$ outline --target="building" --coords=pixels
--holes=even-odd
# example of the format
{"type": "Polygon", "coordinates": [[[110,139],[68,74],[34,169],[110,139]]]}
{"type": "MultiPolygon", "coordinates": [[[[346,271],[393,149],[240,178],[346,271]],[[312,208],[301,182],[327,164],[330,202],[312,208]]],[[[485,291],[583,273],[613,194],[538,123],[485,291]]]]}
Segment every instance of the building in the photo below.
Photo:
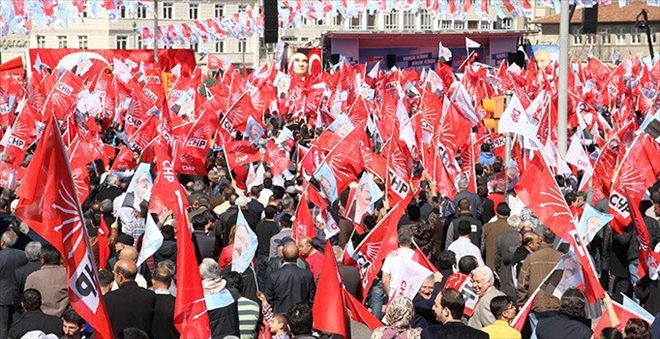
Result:
{"type": "MultiPolygon", "coordinates": [[[[599,6],[598,15],[597,34],[582,34],[582,24],[583,9],[576,9],[571,20],[569,48],[571,56],[585,61],[591,49],[594,56],[602,60],[610,60],[612,54],[616,49],[623,59],[630,53],[634,56],[644,57],[650,55],[645,31],[637,26],[637,17],[643,9],[647,11],[651,34],[651,41],[654,46],[655,52],[659,52],[658,41],[660,29],[660,8],[647,5],[646,0],[634,0],[630,4],[621,8],[615,4],[607,6],[599,6]]],[[[551,15],[532,22],[540,28],[540,34],[532,40],[532,44],[541,45],[557,45],[559,41],[559,29],[560,15],[551,15]]]]}
{"type": "MultiPolygon", "coordinates": [[[[423,9],[415,13],[394,11],[388,14],[371,14],[364,12],[353,18],[345,18],[340,15],[333,16],[328,14],[325,20],[316,21],[303,19],[301,28],[280,29],[280,36],[292,49],[318,47],[322,47],[322,36],[328,32],[376,32],[409,34],[414,33],[449,32],[455,35],[471,34],[476,32],[489,31],[498,34],[507,31],[526,31],[525,35],[534,33],[528,29],[534,27],[528,19],[498,18],[496,9],[493,5],[493,0],[488,0],[489,4],[489,14],[487,18],[480,18],[475,11],[476,1],[464,20],[442,19],[432,17],[423,9]]],[[[5,61],[24,53],[27,48],[137,49],[143,48],[140,36],[136,33],[135,27],[154,26],[154,12],[152,8],[139,8],[132,14],[125,8],[120,8],[115,23],[110,20],[106,11],[101,9],[98,18],[92,18],[88,10],[66,28],[44,29],[33,29],[28,37],[9,37],[5,39],[6,43],[0,44],[0,60],[5,61]]],[[[219,0],[210,0],[168,1],[158,0],[158,25],[166,25],[215,17],[230,16],[244,10],[249,6],[259,5],[261,1],[219,0]]],[[[206,67],[206,53],[217,54],[238,66],[244,63],[249,69],[267,61],[269,56],[267,52],[272,51],[272,46],[267,50],[261,39],[254,35],[242,41],[229,37],[223,42],[178,46],[173,48],[191,48],[196,51],[199,66],[206,67]]],[[[535,1],[532,20],[546,13],[540,1],[535,1]]],[[[457,0],[457,5],[461,7],[463,0],[457,0]]]]}

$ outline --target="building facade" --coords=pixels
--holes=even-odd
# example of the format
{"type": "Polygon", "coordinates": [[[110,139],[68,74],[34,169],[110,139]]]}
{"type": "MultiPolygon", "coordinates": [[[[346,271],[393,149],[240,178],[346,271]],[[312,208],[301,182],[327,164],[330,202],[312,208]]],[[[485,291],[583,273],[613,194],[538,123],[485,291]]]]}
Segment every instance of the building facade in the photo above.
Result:
{"type": "MultiPolygon", "coordinates": [[[[621,8],[615,4],[608,6],[599,6],[598,15],[597,34],[582,34],[582,23],[583,9],[576,9],[571,20],[570,30],[569,51],[571,57],[586,61],[587,56],[591,53],[602,61],[610,61],[613,54],[618,53],[622,59],[629,55],[643,57],[649,56],[649,49],[645,29],[638,27],[637,17],[643,10],[647,11],[651,40],[655,53],[660,52],[658,41],[660,37],[660,8],[647,5],[645,0],[637,0],[621,8]]],[[[559,45],[559,15],[551,15],[533,22],[540,28],[540,34],[532,39],[532,44],[545,45],[559,45]]]]}
{"type": "MultiPolygon", "coordinates": [[[[394,11],[388,14],[371,14],[364,12],[354,18],[345,18],[340,15],[328,15],[324,21],[303,20],[301,28],[280,29],[280,37],[293,49],[301,48],[321,47],[321,37],[328,32],[365,32],[369,31],[382,32],[465,32],[522,30],[534,28],[533,20],[546,14],[546,10],[542,6],[540,1],[533,1],[533,19],[498,18],[496,9],[490,0],[483,0],[489,2],[489,15],[485,18],[479,17],[473,7],[463,20],[432,18],[426,10],[422,9],[416,13],[394,11]]],[[[13,42],[11,47],[4,48],[0,43],[0,57],[2,62],[25,53],[28,48],[134,49],[144,48],[140,36],[136,33],[135,27],[154,26],[154,6],[150,8],[140,8],[134,13],[130,13],[124,8],[119,9],[116,21],[112,22],[105,11],[101,11],[98,18],[94,18],[86,11],[73,23],[66,28],[44,29],[33,29],[28,37],[7,37],[6,42],[13,42]]],[[[259,6],[262,1],[218,0],[210,0],[168,1],[158,0],[157,12],[159,25],[165,25],[215,17],[230,16],[244,10],[249,6],[259,6]]],[[[267,61],[272,47],[268,50],[259,36],[253,35],[241,41],[229,36],[225,41],[173,47],[195,49],[199,66],[206,67],[206,53],[216,54],[236,65],[245,65],[250,68],[267,61]]],[[[457,5],[461,7],[463,0],[457,0],[457,5]]],[[[478,6],[478,2],[474,2],[474,6],[478,6]]]]}

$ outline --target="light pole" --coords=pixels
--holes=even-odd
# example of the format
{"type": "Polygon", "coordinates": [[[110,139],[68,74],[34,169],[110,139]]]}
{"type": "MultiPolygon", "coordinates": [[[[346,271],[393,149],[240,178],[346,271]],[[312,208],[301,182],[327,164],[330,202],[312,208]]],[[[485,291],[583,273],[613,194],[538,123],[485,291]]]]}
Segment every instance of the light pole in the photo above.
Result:
{"type": "Polygon", "coordinates": [[[567,148],[567,120],[568,98],[568,74],[569,60],[568,56],[569,50],[569,42],[570,8],[569,1],[561,1],[560,13],[560,35],[559,42],[560,46],[559,61],[559,72],[558,109],[558,142],[557,147],[559,152],[562,157],[566,156],[567,148]]]}
{"type": "Polygon", "coordinates": [[[153,0],[154,5],[153,8],[153,16],[154,20],[153,24],[154,44],[154,64],[158,64],[158,0],[153,0]]]}

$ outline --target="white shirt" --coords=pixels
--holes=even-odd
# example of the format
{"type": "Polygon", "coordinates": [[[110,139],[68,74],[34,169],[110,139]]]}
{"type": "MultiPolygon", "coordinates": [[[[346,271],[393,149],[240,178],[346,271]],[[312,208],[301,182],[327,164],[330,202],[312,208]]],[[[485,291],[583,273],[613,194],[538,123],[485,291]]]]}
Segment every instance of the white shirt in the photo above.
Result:
{"type": "Polygon", "coordinates": [[[482,258],[480,249],[472,243],[469,237],[465,237],[461,236],[456,240],[449,245],[448,250],[454,252],[456,255],[456,263],[459,263],[461,258],[468,255],[472,255],[477,259],[479,266],[485,266],[482,258]]]}
{"type": "MultiPolygon", "coordinates": [[[[146,280],[142,274],[138,273],[134,281],[136,282],[138,286],[143,288],[147,289],[147,284],[146,280]]],[[[117,281],[113,281],[111,290],[113,291],[118,289],[119,287],[116,282],[117,281]]]]}
{"type": "MultiPolygon", "coordinates": [[[[381,271],[391,276],[393,271],[401,267],[402,267],[402,258],[408,259],[412,259],[413,255],[416,254],[414,250],[409,248],[401,247],[396,250],[389,253],[385,259],[381,271]]],[[[389,297],[395,292],[396,286],[390,284],[388,295],[389,297]]]]}

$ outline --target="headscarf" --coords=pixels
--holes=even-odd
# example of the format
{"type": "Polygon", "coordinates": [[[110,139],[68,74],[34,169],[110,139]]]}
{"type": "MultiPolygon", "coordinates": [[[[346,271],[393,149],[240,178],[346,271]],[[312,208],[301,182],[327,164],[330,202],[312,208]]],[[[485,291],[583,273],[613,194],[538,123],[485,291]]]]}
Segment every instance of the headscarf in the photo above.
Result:
{"type": "Polygon", "coordinates": [[[412,300],[404,296],[396,296],[391,302],[387,308],[386,315],[386,319],[388,326],[401,329],[405,328],[409,328],[412,322],[414,314],[414,310],[412,300]]]}

